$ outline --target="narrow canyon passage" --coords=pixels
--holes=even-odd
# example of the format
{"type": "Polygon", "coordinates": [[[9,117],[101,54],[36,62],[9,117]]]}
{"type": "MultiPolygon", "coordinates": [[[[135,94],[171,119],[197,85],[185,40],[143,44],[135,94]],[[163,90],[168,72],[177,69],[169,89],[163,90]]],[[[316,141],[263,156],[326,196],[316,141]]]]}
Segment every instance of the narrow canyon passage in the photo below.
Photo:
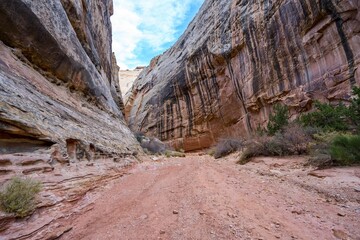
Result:
{"type": "Polygon", "coordinates": [[[235,155],[218,161],[207,155],[192,154],[184,158],[166,158],[159,161],[143,162],[131,170],[129,174],[115,181],[112,186],[106,189],[87,212],[82,213],[70,223],[73,228],[60,239],[360,239],[359,219],[360,215],[359,193],[355,191],[360,182],[360,169],[349,168],[314,171],[302,166],[304,159],[298,157],[289,159],[259,158],[245,166],[235,165],[235,155]]]}

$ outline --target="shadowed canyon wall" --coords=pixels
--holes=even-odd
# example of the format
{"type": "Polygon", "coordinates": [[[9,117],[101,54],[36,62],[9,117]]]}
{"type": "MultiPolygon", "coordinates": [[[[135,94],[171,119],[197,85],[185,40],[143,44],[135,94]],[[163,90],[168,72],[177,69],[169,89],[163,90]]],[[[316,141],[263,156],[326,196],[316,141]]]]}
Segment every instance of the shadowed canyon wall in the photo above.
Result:
{"type": "Polygon", "coordinates": [[[196,17],[176,44],[162,55],[153,59],[149,67],[145,69],[135,83],[126,104],[126,116],[132,129],[156,136],[171,143],[176,147],[191,150],[207,147],[214,143],[218,138],[232,136],[246,136],[260,126],[265,126],[273,104],[279,102],[290,107],[292,117],[311,109],[314,99],[329,101],[347,100],[350,96],[351,86],[360,84],[359,58],[360,54],[360,2],[356,0],[267,0],[206,0],[196,17]]]}
{"type": "MultiPolygon", "coordinates": [[[[45,0],[0,0],[0,147],[0,154],[10,154],[51,149],[48,161],[65,162],[83,160],[91,160],[104,157],[132,155],[139,147],[133,135],[124,122],[123,113],[124,107],[118,81],[118,69],[111,47],[112,30],[110,20],[113,11],[112,0],[60,0],[51,1],[45,0]]],[[[16,162],[10,162],[9,166],[2,173],[18,171],[12,165],[16,162]]]]}

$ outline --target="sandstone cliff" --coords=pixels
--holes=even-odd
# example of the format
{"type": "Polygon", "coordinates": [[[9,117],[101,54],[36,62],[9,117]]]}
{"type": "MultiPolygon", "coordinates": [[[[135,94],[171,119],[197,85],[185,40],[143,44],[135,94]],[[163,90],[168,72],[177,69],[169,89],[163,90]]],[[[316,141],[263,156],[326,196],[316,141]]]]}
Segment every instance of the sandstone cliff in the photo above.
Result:
{"type": "Polygon", "coordinates": [[[360,83],[360,71],[359,67],[360,53],[360,3],[356,0],[263,0],[259,1],[219,0],[206,0],[196,17],[176,44],[162,55],[153,59],[150,65],[135,82],[125,112],[131,127],[136,131],[141,131],[159,138],[185,150],[193,150],[209,146],[221,137],[247,135],[259,126],[265,125],[273,104],[279,101],[289,106],[293,117],[301,112],[309,110],[314,99],[333,101],[349,98],[351,86],[360,83]]]}
{"type": "Polygon", "coordinates": [[[124,107],[119,84],[118,66],[111,50],[112,36],[110,17],[113,11],[112,0],[36,0],[0,0],[0,186],[14,175],[27,175],[42,182],[42,191],[38,199],[37,210],[30,218],[10,224],[16,220],[13,215],[0,212],[0,239],[56,239],[69,229],[67,221],[74,213],[86,209],[91,202],[87,201],[87,195],[93,189],[123,175],[121,169],[136,161],[134,156],[141,151],[137,141],[125,123],[122,112],[124,107]]]}
{"type": "MultiPolygon", "coordinates": [[[[139,75],[145,67],[137,67],[133,70],[120,70],[119,73],[120,83],[120,87],[124,98],[126,95],[126,94],[131,88],[134,82],[139,75]]],[[[124,101],[126,101],[125,98],[124,101]]]]}
{"type": "Polygon", "coordinates": [[[48,1],[14,0],[10,1],[0,0],[0,134],[1,154],[7,154],[21,152],[27,152],[50,147],[56,144],[57,153],[52,153],[55,161],[80,160],[91,160],[104,156],[128,155],[138,150],[138,146],[131,132],[125,125],[122,114],[123,106],[118,80],[118,69],[111,47],[111,28],[110,17],[112,13],[112,1],[80,1],[76,0],[48,1]]]}

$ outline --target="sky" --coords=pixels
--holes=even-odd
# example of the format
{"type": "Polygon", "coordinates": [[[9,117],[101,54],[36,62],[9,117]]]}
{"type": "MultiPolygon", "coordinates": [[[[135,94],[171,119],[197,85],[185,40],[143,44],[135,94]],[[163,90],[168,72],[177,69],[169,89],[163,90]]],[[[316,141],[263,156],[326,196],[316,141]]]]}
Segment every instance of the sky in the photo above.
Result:
{"type": "Polygon", "coordinates": [[[114,4],[114,14],[111,18],[113,31],[113,50],[116,56],[118,64],[122,70],[133,69],[138,66],[147,66],[152,58],[162,53],[173,45],[185,30],[205,0],[117,0],[113,0],[114,4]]]}

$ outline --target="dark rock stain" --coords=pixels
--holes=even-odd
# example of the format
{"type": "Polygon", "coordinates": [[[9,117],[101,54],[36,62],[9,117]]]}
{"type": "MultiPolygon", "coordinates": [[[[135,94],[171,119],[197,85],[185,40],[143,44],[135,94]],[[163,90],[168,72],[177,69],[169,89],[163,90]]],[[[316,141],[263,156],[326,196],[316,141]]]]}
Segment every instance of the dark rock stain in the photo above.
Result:
{"type": "Polygon", "coordinates": [[[284,82],[283,82],[281,70],[279,61],[277,56],[278,42],[277,44],[278,38],[278,33],[277,28],[278,30],[279,25],[275,19],[272,19],[267,30],[268,51],[269,51],[270,56],[273,67],[274,71],[275,69],[277,79],[279,83],[279,90],[281,93],[284,89],[284,82]]]}
{"type": "Polygon", "coordinates": [[[244,114],[245,112],[246,126],[249,132],[253,131],[252,130],[251,124],[250,121],[250,116],[245,104],[244,98],[242,93],[240,85],[234,74],[234,71],[231,64],[230,60],[227,60],[227,65],[230,76],[230,78],[234,85],[235,89],[235,91],[240,101],[243,108],[244,114]]]}
{"type": "MultiPolygon", "coordinates": [[[[253,26],[251,22],[249,14],[247,10],[248,10],[249,4],[245,7],[244,5],[245,10],[241,13],[240,18],[241,27],[244,35],[245,41],[245,43],[249,52],[252,69],[253,75],[252,83],[253,93],[256,94],[260,91],[260,88],[261,84],[258,72],[258,66],[257,62],[256,54],[252,41],[251,31],[254,31],[253,26]]],[[[247,4],[245,0],[244,3],[239,3],[243,5],[247,4]]]]}
{"type": "Polygon", "coordinates": [[[353,85],[356,83],[355,78],[355,73],[354,56],[344,30],[343,27],[343,20],[340,15],[337,11],[334,5],[331,0],[320,0],[320,6],[326,13],[330,15],[333,21],[335,21],[336,27],[341,40],[342,45],[347,59],[349,71],[351,85],[353,85]]]}

